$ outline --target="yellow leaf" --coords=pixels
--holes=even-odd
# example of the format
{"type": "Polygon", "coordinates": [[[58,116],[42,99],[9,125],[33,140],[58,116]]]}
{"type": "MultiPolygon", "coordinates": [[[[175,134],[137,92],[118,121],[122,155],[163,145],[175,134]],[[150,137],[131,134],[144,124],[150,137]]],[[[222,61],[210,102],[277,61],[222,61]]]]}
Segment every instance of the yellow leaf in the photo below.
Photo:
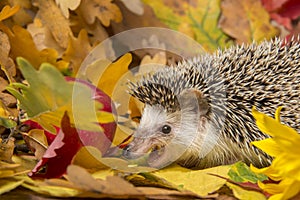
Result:
{"type": "Polygon", "coordinates": [[[32,37],[29,32],[25,29],[19,26],[14,26],[11,31],[10,29],[5,26],[1,26],[2,30],[6,33],[9,38],[10,43],[11,47],[10,55],[12,59],[16,59],[18,56],[23,57],[29,61],[35,68],[38,68],[43,62],[47,62],[52,64],[56,66],[58,65],[57,61],[58,55],[57,51],[53,49],[45,49],[41,51],[39,51],[36,47],[32,37]]]}
{"type": "Polygon", "coordinates": [[[73,37],[70,37],[69,42],[68,48],[67,48],[62,57],[63,60],[69,63],[70,63],[69,68],[71,68],[74,75],[77,73],[80,66],[82,62],[88,54],[92,48],[90,45],[88,36],[86,30],[82,29],[79,34],[77,39],[73,37]]]}
{"type": "Polygon", "coordinates": [[[21,185],[24,181],[25,180],[21,180],[17,181],[13,179],[0,179],[0,195],[4,193],[8,192],[16,188],[21,185]]]}
{"type": "Polygon", "coordinates": [[[101,169],[106,169],[109,167],[100,162],[99,158],[103,157],[102,156],[101,153],[97,148],[90,146],[84,146],[77,152],[72,161],[72,164],[79,166],[80,166],[86,169],[90,172],[95,172],[101,169]]]}
{"type": "Polygon", "coordinates": [[[212,168],[201,170],[191,170],[181,167],[177,165],[172,165],[172,166],[162,169],[158,171],[154,172],[154,175],[165,179],[175,185],[184,187],[183,189],[189,190],[198,194],[198,195],[205,196],[212,192],[214,192],[224,185],[226,182],[226,180],[209,174],[217,174],[223,177],[229,177],[227,176],[230,166],[220,166],[212,168]]]}
{"type": "Polygon", "coordinates": [[[130,53],[128,53],[124,55],[115,62],[110,64],[105,70],[102,75],[101,78],[98,83],[98,88],[99,88],[111,97],[116,84],[121,77],[128,71],[128,67],[132,60],[132,57],[130,53]]]}
{"type": "Polygon", "coordinates": [[[36,181],[34,181],[35,183],[34,185],[26,183],[26,182],[21,185],[24,187],[40,194],[48,195],[56,197],[73,197],[78,195],[83,192],[82,191],[78,189],[74,188],[64,187],[58,186],[40,185],[40,182],[36,181]]]}
{"type": "Polygon", "coordinates": [[[80,10],[83,17],[88,24],[93,24],[95,20],[95,18],[97,18],[101,21],[104,26],[108,26],[110,25],[110,21],[112,20],[116,22],[120,22],[122,19],[122,15],[120,10],[116,4],[110,2],[113,0],[82,0],[81,5],[80,3],[79,10],[80,10]]]}
{"type": "Polygon", "coordinates": [[[19,11],[20,7],[20,6],[17,5],[12,7],[12,8],[8,5],[7,5],[1,10],[0,15],[0,22],[12,16],[19,11]]]}
{"type": "Polygon", "coordinates": [[[67,9],[74,10],[79,6],[81,0],[55,0],[56,4],[59,5],[60,8],[63,14],[66,18],[69,18],[69,10],[67,9]]]}
{"type": "Polygon", "coordinates": [[[231,45],[228,36],[224,34],[222,30],[218,27],[218,23],[220,12],[220,0],[204,0],[186,1],[182,1],[179,5],[176,0],[162,1],[144,0],[145,3],[151,6],[154,11],[156,16],[164,23],[172,29],[180,31],[184,33],[188,33],[189,36],[194,36],[193,38],[202,45],[205,49],[209,51],[213,51],[219,48],[225,47],[231,45]]]}
{"type": "Polygon", "coordinates": [[[233,193],[235,197],[241,200],[266,200],[266,196],[261,193],[254,191],[244,189],[238,186],[228,182],[226,184],[231,190],[232,188],[233,193]]]}
{"type": "Polygon", "coordinates": [[[270,24],[270,18],[268,13],[262,5],[261,0],[250,0],[246,1],[232,0],[223,0],[221,2],[222,14],[220,20],[220,25],[224,32],[236,39],[237,43],[241,44],[244,43],[250,43],[254,40],[255,41],[260,41],[264,39],[269,39],[273,37],[278,34],[278,30],[270,24]]]}

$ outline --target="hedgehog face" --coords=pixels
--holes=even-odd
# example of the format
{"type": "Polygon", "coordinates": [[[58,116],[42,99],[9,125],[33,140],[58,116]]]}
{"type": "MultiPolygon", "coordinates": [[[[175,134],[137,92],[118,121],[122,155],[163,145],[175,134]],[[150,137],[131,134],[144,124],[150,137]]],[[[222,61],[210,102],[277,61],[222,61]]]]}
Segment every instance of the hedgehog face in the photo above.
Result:
{"type": "Polygon", "coordinates": [[[181,108],[176,111],[170,112],[160,105],[150,105],[146,104],[139,126],[133,135],[133,141],[123,150],[123,156],[129,159],[134,159],[143,156],[147,157],[148,164],[152,167],[163,167],[175,161],[180,160],[186,151],[190,151],[191,146],[195,152],[199,157],[201,145],[200,144],[207,132],[205,127],[207,127],[207,121],[205,115],[207,112],[207,105],[201,107],[203,112],[199,112],[199,102],[184,93],[184,98],[180,98],[181,108]],[[195,150],[194,146],[200,147],[195,150]]]}
{"type": "Polygon", "coordinates": [[[135,132],[133,136],[134,138],[132,142],[124,149],[123,154],[126,158],[130,159],[134,159],[148,154],[148,163],[151,165],[150,163],[157,161],[158,158],[162,158],[163,155],[165,155],[167,147],[175,136],[177,128],[177,123],[179,115],[176,113],[168,113],[160,106],[156,105],[154,106],[146,105],[139,126],[135,132]]]}

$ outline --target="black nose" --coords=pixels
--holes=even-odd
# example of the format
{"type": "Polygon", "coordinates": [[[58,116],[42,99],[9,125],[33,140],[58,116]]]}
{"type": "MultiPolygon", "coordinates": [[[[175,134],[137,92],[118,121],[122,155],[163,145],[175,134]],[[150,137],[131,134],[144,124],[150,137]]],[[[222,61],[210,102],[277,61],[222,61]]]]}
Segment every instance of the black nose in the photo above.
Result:
{"type": "Polygon", "coordinates": [[[129,159],[131,158],[131,150],[130,152],[131,147],[132,146],[128,145],[124,148],[123,149],[122,155],[126,158],[129,159]]]}

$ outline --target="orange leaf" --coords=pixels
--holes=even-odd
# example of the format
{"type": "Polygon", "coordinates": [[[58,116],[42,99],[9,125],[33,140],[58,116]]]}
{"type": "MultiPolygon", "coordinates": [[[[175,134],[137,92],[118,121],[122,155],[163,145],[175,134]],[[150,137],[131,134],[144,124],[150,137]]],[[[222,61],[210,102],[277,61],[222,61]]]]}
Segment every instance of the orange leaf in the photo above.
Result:
{"type": "Polygon", "coordinates": [[[0,21],[2,21],[10,17],[19,11],[20,7],[19,5],[18,7],[18,5],[11,8],[8,4],[7,6],[6,6],[1,10],[0,15],[0,21]]]}

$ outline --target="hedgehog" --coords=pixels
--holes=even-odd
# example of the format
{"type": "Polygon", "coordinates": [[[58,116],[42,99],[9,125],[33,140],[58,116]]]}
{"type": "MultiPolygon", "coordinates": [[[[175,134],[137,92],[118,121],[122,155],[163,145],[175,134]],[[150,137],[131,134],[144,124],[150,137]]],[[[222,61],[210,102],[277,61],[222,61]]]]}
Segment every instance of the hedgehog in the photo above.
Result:
{"type": "Polygon", "coordinates": [[[175,162],[182,166],[190,168],[206,168],[221,165],[231,164],[235,162],[240,161],[260,167],[268,166],[273,158],[253,146],[251,142],[270,137],[259,130],[252,115],[253,107],[262,112],[272,116],[278,107],[282,105],[281,122],[300,131],[300,46],[297,39],[287,42],[277,38],[270,41],[266,40],[260,43],[253,42],[247,45],[232,46],[224,50],[219,50],[212,54],[203,54],[184,60],[173,66],[165,67],[144,76],[139,80],[130,82],[129,86],[131,95],[144,103],[144,107],[139,124],[133,134],[133,139],[123,150],[123,156],[128,159],[135,159],[147,154],[147,163],[152,167],[163,167],[175,162]]]}

